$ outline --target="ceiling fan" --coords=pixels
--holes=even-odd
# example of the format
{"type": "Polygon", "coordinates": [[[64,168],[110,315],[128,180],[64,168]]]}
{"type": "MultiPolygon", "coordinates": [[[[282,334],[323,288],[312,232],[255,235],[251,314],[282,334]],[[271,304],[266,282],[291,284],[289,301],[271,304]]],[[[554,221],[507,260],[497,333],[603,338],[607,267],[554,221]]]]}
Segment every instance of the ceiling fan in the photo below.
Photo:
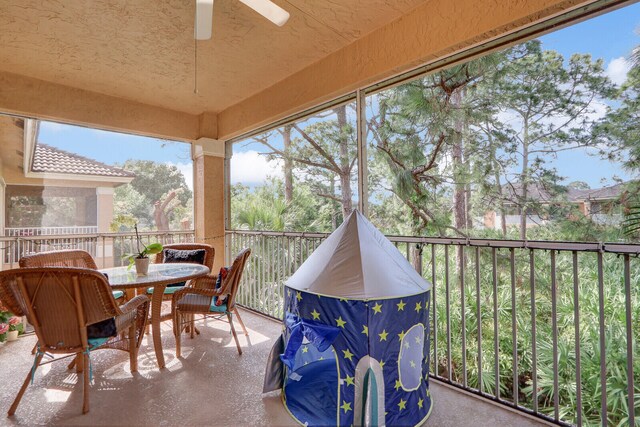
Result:
{"type": "MultiPolygon", "coordinates": [[[[195,35],[195,40],[207,40],[211,38],[212,30],[213,4],[215,0],[196,0],[195,35]]],[[[282,26],[286,23],[290,16],[288,12],[270,0],[238,0],[278,26],[282,26]]]]}

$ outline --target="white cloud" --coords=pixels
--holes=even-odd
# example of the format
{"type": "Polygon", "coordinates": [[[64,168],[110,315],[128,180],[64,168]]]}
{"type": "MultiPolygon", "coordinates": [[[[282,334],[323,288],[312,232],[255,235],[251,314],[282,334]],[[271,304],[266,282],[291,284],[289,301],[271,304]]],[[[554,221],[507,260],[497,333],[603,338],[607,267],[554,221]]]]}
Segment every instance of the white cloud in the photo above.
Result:
{"type": "Polygon", "coordinates": [[[264,182],[268,176],[282,177],[282,169],[281,162],[276,160],[270,162],[266,156],[262,155],[256,151],[249,151],[234,153],[231,159],[231,182],[236,183],[241,182],[245,184],[256,184],[264,182]]]}
{"type": "Polygon", "coordinates": [[[193,162],[187,162],[183,163],[179,162],[166,162],[166,164],[177,167],[178,170],[184,175],[186,183],[189,189],[193,191],[193,162]]]}
{"type": "Polygon", "coordinates": [[[627,74],[631,68],[631,63],[623,57],[619,57],[612,60],[608,63],[606,68],[605,73],[611,80],[615,85],[621,85],[625,82],[627,74]]]}

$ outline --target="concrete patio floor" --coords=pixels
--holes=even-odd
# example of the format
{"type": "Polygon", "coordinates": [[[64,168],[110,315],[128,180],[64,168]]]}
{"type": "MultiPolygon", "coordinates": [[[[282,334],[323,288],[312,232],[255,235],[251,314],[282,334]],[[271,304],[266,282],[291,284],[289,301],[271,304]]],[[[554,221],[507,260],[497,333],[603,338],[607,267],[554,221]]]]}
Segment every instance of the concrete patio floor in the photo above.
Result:
{"type": "MultiPolygon", "coordinates": [[[[149,334],[145,339],[139,355],[139,373],[130,374],[127,353],[106,350],[92,353],[94,383],[90,392],[91,410],[86,416],[81,414],[82,390],[75,372],[66,369],[67,360],[41,367],[36,374],[34,384],[28,388],[14,417],[6,418],[6,412],[32,364],[33,359],[30,352],[35,342],[35,336],[22,337],[16,342],[0,344],[0,425],[156,425],[163,426],[186,425],[239,426],[292,426],[297,425],[284,409],[278,391],[264,395],[261,392],[265,362],[274,339],[280,332],[280,323],[246,311],[240,311],[250,333],[249,337],[239,335],[244,354],[238,355],[226,324],[222,322],[210,321],[200,327],[202,334],[194,340],[183,338],[183,358],[177,359],[174,352],[175,345],[168,322],[163,327],[163,342],[168,369],[161,372],[157,367],[149,334]]],[[[434,409],[425,426],[539,426],[544,424],[438,383],[432,382],[431,391],[434,401],[434,409]]]]}

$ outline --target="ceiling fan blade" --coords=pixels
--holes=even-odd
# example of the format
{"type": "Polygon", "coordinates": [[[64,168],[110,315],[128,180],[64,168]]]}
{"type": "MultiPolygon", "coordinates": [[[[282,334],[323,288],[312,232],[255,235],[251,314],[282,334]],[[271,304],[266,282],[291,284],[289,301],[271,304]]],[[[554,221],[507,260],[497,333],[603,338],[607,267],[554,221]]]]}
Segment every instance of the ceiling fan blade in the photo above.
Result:
{"type": "Polygon", "coordinates": [[[290,16],[288,12],[276,4],[269,0],[239,0],[243,3],[278,26],[282,26],[286,23],[290,16]]]}
{"type": "Polygon", "coordinates": [[[195,26],[194,27],[196,40],[207,40],[211,39],[212,33],[213,4],[215,0],[196,0],[195,26]]]}

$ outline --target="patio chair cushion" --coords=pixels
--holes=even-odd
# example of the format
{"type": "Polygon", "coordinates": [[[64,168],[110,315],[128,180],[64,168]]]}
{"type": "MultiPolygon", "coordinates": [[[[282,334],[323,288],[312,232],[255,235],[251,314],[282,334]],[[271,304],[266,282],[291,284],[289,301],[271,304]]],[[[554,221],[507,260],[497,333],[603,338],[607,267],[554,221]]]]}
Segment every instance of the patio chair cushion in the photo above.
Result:
{"type": "MultiPolygon", "coordinates": [[[[222,281],[226,278],[231,267],[221,267],[216,279],[215,289],[219,289],[222,285],[222,281]]],[[[215,296],[213,299],[212,305],[220,306],[226,303],[226,295],[221,297],[215,296]]]]}
{"type": "Polygon", "coordinates": [[[115,318],[110,318],[99,322],[87,325],[87,336],[89,340],[93,339],[97,339],[113,337],[117,335],[117,330],[116,325],[115,318]]]}
{"type": "Polygon", "coordinates": [[[224,303],[220,305],[216,305],[216,303],[212,301],[212,303],[210,307],[210,312],[224,313],[227,311],[227,307],[226,303],[224,303]]]}
{"type": "Polygon", "coordinates": [[[123,297],[124,296],[124,292],[120,290],[115,290],[117,291],[112,291],[112,292],[114,299],[118,299],[123,297]]]}
{"type": "MultiPolygon", "coordinates": [[[[203,265],[206,257],[206,250],[202,249],[189,250],[169,249],[163,249],[163,263],[194,263],[203,265]]],[[[179,287],[184,286],[186,282],[183,281],[168,285],[165,291],[165,294],[171,294],[176,291],[171,292],[167,292],[168,289],[172,287],[179,287]]]]}
{"type": "MultiPolygon", "coordinates": [[[[172,294],[179,290],[183,288],[186,282],[182,282],[182,284],[177,284],[169,285],[165,288],[164,293],[165,295],[170,294],[172,294]]],[[[151,287],[147,289],[147,294],[152,294],[154,289],[155,288],[151,287]]]]}

